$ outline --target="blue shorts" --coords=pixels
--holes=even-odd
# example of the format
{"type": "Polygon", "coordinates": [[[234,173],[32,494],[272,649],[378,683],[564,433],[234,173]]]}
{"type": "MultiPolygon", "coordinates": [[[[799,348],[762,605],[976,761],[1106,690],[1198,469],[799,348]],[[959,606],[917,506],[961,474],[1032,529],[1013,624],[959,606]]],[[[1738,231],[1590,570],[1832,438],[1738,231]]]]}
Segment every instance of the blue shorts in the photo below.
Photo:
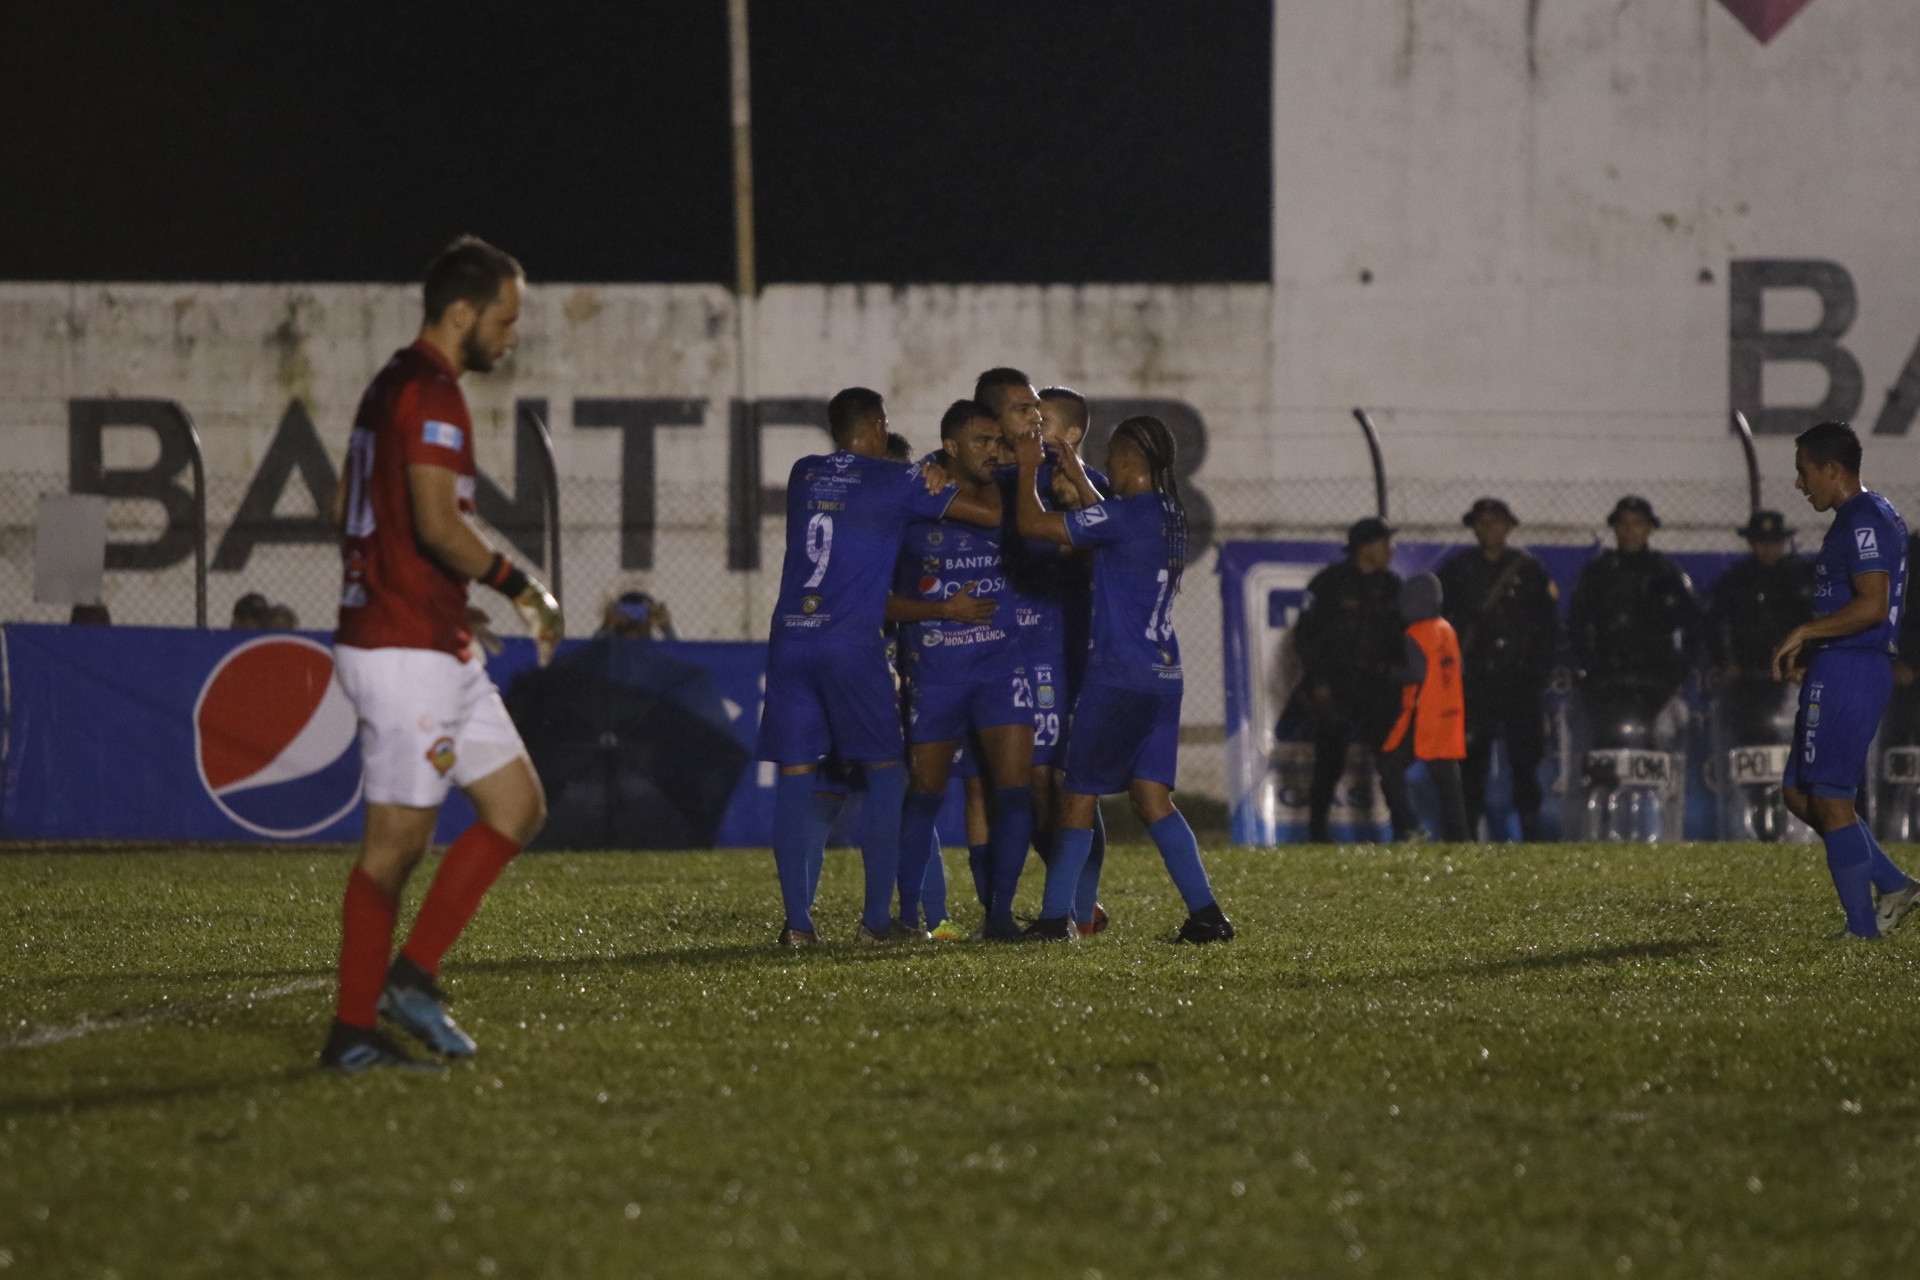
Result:
{"type": "Polygon", "coordinates": [[[1030,679],[1031,713],[1035,731],[1033,763],[1036,767],[1055,767],[1064,757],[1062,750],[1065,729],[1072,703],[1070,693],[1064,682],[1064,662],[1056,643],[1049,647],[1036,644],[1026,656],[1026,669],[1030,679]]]}
{"type": "Polygon", "coordinates": [[[1142,690],[1093,681],[1078,694],[1066,760],[1064,790],[1077,794],[1098,796],[1124,792],[1132,781],[1151,781],[1172,787],[1176,780],[1182,686],[1176,683],[1165,689],[1142,690]]]}
{"type": "Polygon", "coordinates": [[[773,643],[769,648],[765,696],[759,735],[758,758],[789,766],[817,764],[831,752],[847,762],[891,762],[903,759],[904,751],[898,696],[883,646],[877,642],[871,646],[801,642],[773,643]]]}
{"type": "Polygon", "coordinates": [[[1783,777],[1783,785],[1831,798],[1854,799],[1866,776],[1868,751],[1892,695],[1892,663],[1887,654],[1865,649],[1826,649],[1814,656],[1802,688],[1793,737],[1793,749],[1783,777]]]}
{"type": "Polygon", "coordinates": [[[912,744],[964,740],[969,728],[977,730],[1028,723],[1030,714],[1025,704],[1031,702],[1030,684],[1024,668],[1004,668],[973,682],[950,684],[915,681],[911,688],[907,735],[912,744]]]}

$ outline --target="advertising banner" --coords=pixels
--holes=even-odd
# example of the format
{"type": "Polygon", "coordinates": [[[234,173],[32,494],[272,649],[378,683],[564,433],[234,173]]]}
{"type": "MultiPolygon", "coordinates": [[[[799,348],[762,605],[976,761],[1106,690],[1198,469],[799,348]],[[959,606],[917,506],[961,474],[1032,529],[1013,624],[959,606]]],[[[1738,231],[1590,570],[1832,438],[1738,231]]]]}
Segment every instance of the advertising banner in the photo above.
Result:
{"type": "MultiPolygon", "coordinates": [[[[0,629],[0,657],[4,657],[4,787],[0,835],[9,839],[183,841],[354,841],[362,833],[361,770],[354,710],[333,681],[330,639],[326,634],[10,624],[0,629]]],[[[661,653],[698,665],[710,675],[738,740],[751,753],[757,736],[765,669],[765,645],[747,642],[656,642],[661,653]]],[[[771,839],[774,770],[756,761],[743,770],[716,840],[721,847],[766,847],[771,839]]],[[[535,663],[532,642],[514,637],[488,664],[489,675],[510,700],[515,677],[535,663]]],[[[474,820],[471,806],[455,791],[443,809],[435,840],[446,842],[474,820]]],[[[953,842],[961,838],[957,803],[942,818],[953,842]]]]}

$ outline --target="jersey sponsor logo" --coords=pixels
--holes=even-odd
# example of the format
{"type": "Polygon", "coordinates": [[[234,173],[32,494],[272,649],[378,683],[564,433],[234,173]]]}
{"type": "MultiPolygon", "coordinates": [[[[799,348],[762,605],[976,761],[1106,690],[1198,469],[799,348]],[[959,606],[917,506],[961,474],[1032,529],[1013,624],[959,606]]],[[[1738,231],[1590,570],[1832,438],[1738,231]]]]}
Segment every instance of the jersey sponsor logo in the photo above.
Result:
{"type": "Polygon", "coordinates": [[[464,432],[458,426],[438,420],[428,420],[423,424],[422,437],[424,443],[457,451],[461,448],[464,440],[464,432]]]}
{"type": "Polygon", "coordinates": [[[448,737],[440,737],[428,749],[424,756],[441,776],[445,776],[455,764],[457,760],[453,738],[448,737]]]}
{"type": "Polygon", "coordinates": [[[939,546],[943,544],[944,540],[944,533],[940,530],[936,529],[928,532],[926,536],[926,541],[929,546],[939,546]]]}
{"type": "Polygon", "coordinates": [[[1861,558],[1877,558],[1878,554],[1877,538],[1874,530],[1870,528],[1862,528],[1854,530],[1857,552],[1861,558]]]}
{"type": "Polygon", "coordinates": [[[943,642],[943,634],[938,628],[929,627],[922,630],[922,647],[939,647],[943,642]]]}
{"type": "Polygon", "coordinates": [[[361,798],[362,777],[355,709],[333,679],[332,653],[323,645],[298,636],[272,636],[244,643],[228,653],[207,675],[193,712],[197,770],[204,788],[217,807],[243,830],[268,837],[296,838],[317,833],[349,815],[361,798]]]}
{"type": "Polygon", "coordinates": [[[1085,508],[1073,515],[1083,528],[1103,522],[1108,519],[1108,513],[1104,508],[1104,504],[1098,504],[1085,508]]]}

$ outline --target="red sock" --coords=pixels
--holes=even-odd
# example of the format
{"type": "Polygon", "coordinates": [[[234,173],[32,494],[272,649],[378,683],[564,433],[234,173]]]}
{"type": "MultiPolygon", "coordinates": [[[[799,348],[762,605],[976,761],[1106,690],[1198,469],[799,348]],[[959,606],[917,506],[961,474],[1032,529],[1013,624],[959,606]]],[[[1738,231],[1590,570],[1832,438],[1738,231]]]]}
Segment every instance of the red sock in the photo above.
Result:
{"type": "Polygon", "coordinates": [[[518,853],[521,846],[483,822],[475,822],[448,848],[401,953],[429,974],[437,976],[441,960],[476,912],[485,894],[506,865],[518,853]]]}
{"type": "Polygon", "coordinates": [[[336,1014],[340,1021],[369,1030],[377,1024],[377,1002],[384,985],[389,965],[399,900],[382,889],[364,870],[356,866],[349,876],[344,897],[342,939],[339,966],[339,991],[336,1014]]]}

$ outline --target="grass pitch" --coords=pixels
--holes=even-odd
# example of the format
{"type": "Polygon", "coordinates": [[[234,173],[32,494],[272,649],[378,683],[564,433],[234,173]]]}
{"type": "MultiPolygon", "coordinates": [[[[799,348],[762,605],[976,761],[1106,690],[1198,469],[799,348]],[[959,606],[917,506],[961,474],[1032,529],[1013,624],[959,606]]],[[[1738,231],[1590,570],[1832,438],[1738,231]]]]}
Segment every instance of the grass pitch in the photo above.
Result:
{"type": "MultiPolygon", "coordinates": [[[[1879,944],[1844,942],[1817,846],[1604,846],[1210,849],[1215,884],[1242,937],[1223,948],[1169,946],[1182,910],[1150,850],[1116,850],[1104,895],[1114,928],[1079,948],[963,944],[777,952],[775,879],[765,854],[528,856],[511,869],[446,967],[460,1018],[482,1041],[482,1057],[439,1076],[329,1077],[309,1065],[327,1024],[344,858],[329,855],[19,856],[0,858],[0,1271],[21,1276],[911,1276],[1895,1275],[1920,1265],[1920,1098],[1915,1006],[1920,925],[1879,944]]],[[[852,934],[858,863],[831,854],[818,919],[833,938],[852,934]]]]}

